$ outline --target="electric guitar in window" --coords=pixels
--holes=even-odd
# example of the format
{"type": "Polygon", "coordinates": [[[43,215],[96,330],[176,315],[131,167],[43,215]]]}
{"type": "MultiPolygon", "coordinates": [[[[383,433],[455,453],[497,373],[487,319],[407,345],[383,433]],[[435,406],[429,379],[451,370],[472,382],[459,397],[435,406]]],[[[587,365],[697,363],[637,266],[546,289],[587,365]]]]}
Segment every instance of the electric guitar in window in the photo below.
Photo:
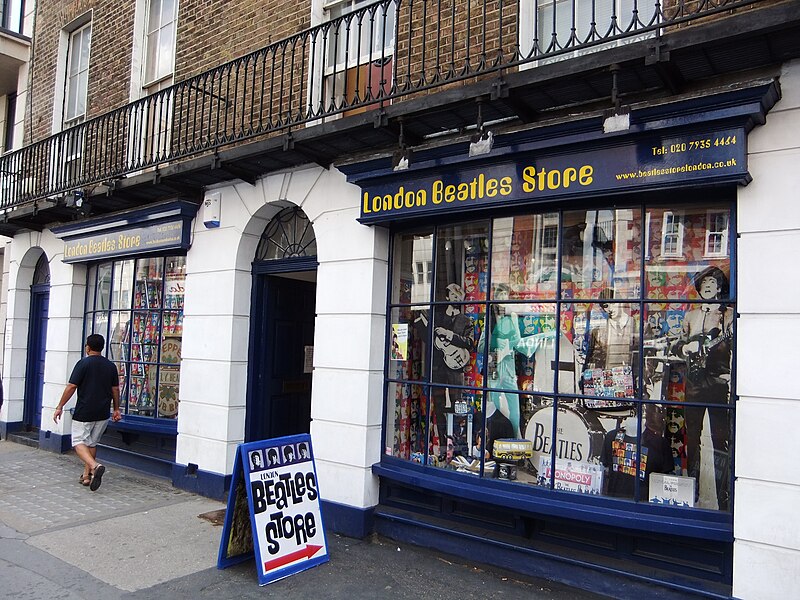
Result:
{"type": "Polygon", "coordinates": [[[687,352],[686,360],[688,375],[693,378],[705,373],[707,366],[707,360],[710,351],[720,344],[731,339],[733,330],[729,329],[723,335],[719,335],[719,328],[714,328],[710,332],[698,334],[690,338],[687,344],[697,340],[699,348],[698,352],[687,352]]]}
{"type": "Polygon", "coordinates": [[[452,343],[452,338],[448,339],[446,334],[439,332],[444,330],[438,329],[434,336],[434,345],[438,350],[442,352],[444,362],[447,367],[452,370],[461,370],[469,363],[470,357],[469,351],[465,348],[458,347],[452,343]]]}

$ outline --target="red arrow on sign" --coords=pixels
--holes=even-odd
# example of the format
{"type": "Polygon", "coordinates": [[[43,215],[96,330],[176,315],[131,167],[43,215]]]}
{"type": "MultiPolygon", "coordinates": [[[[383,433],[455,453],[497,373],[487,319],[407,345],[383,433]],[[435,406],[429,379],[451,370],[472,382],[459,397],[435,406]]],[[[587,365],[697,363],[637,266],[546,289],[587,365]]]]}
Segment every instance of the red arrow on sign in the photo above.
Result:
{"type": "Polygon", "coordinates": [[[316,554],[323,547],[316,545],[306,545],[306,547],[286,555],[264,563],[264,571],[267,572],[279,568],[303,558],[309,559],[316,554]]]}

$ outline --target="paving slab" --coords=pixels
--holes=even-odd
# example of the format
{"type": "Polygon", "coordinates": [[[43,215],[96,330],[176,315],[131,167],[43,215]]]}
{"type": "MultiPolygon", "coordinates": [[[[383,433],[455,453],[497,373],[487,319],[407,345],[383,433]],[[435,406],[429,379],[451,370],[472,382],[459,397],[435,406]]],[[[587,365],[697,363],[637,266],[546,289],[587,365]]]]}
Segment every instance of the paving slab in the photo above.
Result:
{"type": "Polygon", "coordinates": [[[7,442],[0,442],[2,449],[0,461],[0,521],[20,532],[32,534],[63,526],[68,527],[167,505],[196,497],[194,495],[174,488],[167,482],[139,475],[134,472],[109,466],[100,488],[95,493],[79,483],[83,464],[73,455],[60,455],[29,448],[22,452],[11,448],[17,445],[7,442]]]}
{"type": "Polygon", "coordinates": [[[222,529],[199,517],[202,513],[220,509],[223,505],[219,502],[199,497],[193,497],[166,506],[31,536],[26,542],[65,562],[85,570],[101,581],[125,591],[134,591],[198,572],[215,566],[222,529]]]}

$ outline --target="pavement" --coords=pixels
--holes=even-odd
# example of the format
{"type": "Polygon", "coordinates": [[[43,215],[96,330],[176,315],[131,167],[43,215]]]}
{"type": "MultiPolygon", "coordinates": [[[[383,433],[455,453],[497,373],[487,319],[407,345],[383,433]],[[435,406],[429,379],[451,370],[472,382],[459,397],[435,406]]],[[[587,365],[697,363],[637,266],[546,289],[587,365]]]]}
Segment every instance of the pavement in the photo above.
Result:
{"type": "Polygon", "coordinates": [[[260,588],[253,559],[221,571],[216,566],[225,504],[174,488],[169,481],[108,464],[100,489],[93,493],[78,482],[83,467],[74,453],[58,454],[0,440],[0,597],[30,600],[136,600],[175,599],[324,598],[359,599],[498,598],[513,600],[600,600],[604,597],[548,581],[530,578],[378,536],[360,540],[327,533],[330,562],[260,588]]]}

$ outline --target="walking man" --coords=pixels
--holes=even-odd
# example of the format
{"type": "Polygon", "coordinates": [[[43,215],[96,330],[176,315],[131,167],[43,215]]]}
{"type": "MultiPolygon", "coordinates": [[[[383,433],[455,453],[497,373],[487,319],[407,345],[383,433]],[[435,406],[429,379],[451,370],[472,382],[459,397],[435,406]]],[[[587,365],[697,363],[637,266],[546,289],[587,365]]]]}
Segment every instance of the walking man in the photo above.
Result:
{"type": "Polygon", "coordinates": [[[104,336],[97,334],[87,336],[85,348],[87,356],[78,361],[74,368],[53,416],[54,422],[58,423],[63,413],[63,408],[77,390],[78,397],[74,411],[71,431],[73,448],[84,464],[84,471],[80,482],[94,492],[100,487],[105,467],[96,461],[96,446],[107,427],[109,415],[109,402],[113,401],[113,420],[118,422],[121,418],[119,406],[119,378],[116,365],[101,355],[105,344],[104,336]]]}

